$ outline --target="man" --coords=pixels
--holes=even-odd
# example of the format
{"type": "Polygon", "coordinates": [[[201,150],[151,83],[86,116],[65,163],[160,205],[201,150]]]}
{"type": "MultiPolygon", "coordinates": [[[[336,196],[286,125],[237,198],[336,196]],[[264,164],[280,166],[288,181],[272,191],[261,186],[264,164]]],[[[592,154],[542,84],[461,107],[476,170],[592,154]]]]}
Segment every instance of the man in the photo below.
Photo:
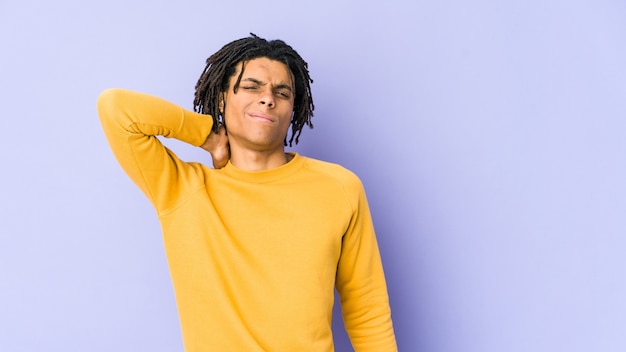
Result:
{"type": "Polygon", "coordinates": [[[304,125],[310,125],[313,109],[307,64],[292,48],[280,40],[268,41],[254,35],[227,44],[207,60],[207,65],[197,84],[193,112],[156,97],[120,89],[108,89],[98,98],[98,110],[105,133],[119,163],[155,206],[160,222],[178,307],[185,351],[333,351],[331,320],[335,287],[340,295],[345,325],[355,351],[396,351],[396,346],[383,271],[365,194],[359,179],[341,166],[311,159],[285,150],[291,125],[289,144],[297,140],[304,125]],[[181,160],[155,136],[171,137],[200,147],[211,153],[214,168],[181,160]]]}

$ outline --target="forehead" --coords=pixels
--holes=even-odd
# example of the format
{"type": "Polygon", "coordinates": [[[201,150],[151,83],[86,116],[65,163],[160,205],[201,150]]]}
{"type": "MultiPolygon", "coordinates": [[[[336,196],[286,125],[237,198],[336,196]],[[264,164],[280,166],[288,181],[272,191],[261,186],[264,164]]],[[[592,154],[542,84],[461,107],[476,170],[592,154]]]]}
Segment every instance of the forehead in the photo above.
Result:
{"type": "Polygon", "coordinates": [[[242,66],[242,62],[239,62],[236,66],[234,78],[241,76],[242,81],[247,78],[253,78],[267,82],[272,83],[292,84],[293,80],[293,76],[287,65],[279,61],[274,60],[264,57],[257,58],[246,61],[243,67],[243,75],[241,72],[242,66]]]}

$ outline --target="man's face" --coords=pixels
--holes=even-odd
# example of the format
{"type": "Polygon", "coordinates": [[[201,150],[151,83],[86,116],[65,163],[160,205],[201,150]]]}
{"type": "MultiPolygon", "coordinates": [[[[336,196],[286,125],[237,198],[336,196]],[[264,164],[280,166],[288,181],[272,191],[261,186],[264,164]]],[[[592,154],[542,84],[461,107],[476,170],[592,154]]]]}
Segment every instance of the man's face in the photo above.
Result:
{"type": "Polygon", "coordinates": [[[231,147],[266,152],[284,151],[283,143],[290,124],[293,110],[295,92],[290,72],[287,66],[283,63],[265,58],[256,58],[245,63],[244,71],[237,92],[233,94],[233,87],[241,70],[242,64],[238,64],[235,74],[230,78],[229,88],[224,94],[224,117],[231,147]]]}

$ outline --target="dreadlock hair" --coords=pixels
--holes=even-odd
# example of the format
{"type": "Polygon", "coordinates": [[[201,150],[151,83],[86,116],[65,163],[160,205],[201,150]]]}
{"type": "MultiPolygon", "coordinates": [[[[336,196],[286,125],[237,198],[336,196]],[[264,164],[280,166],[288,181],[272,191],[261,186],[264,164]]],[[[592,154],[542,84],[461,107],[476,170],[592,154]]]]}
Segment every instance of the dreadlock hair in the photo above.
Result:
{"type": "MultiPolygon", "coordinates": [[[[291,137],[288,142],[291,147],[293,140],[297,144],[304,124],[313,129],[312,119],[314,107],[310,86],[313,81],[309,75],[307,62],[290,46],[281,40],[274,40],[268,41],[250,32],[250,37],[239,39],[227,44],[206,60],[206,66],[195,87],[194,111],[213,116],[213,131],[217,132],[220,125],[225,123],[219,104],[221,95],[229,89],[230,78],[235,74],[237,64],[241,62],[242,68],[232,89],[233,93],[237,92],[243,73],[246,62],[253,59],[264,57],[283,63],[287,66],[294,82],[295,88],[294,106],[291,121],[291,137]]],[[[283,144],[287,147],[287,135],[283,144]]]]}

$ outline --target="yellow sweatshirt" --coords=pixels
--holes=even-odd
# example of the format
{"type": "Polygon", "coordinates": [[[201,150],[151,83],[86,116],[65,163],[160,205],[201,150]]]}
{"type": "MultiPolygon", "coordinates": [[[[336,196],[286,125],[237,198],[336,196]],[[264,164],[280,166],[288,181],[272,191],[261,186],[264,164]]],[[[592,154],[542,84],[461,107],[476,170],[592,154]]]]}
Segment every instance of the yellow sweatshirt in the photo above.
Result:
{"type": "Polygon", "coordinates": [[[248,172],[236,168],[230,163],[222,169],[213,169],[198,163],[184,162],[162,144],[156,136],[172,137],[196,146],[202,145],[211,130],[212,119],[156,97],[120,89],[108,89],[98,98],[98,110],[104,131],[117,159],[125,171],[147,196],[156,209],[162,228],[164,243],[179,312],[185,351],[333,351],[331,320],[335,286],[340,295],[345,325],[355,351],[397,351],[382,266],[364,190],[359,180],[354,174],[340,166],[304,157],[296,153],[290,162],[277,168],[260,172],[248,172]]]}

